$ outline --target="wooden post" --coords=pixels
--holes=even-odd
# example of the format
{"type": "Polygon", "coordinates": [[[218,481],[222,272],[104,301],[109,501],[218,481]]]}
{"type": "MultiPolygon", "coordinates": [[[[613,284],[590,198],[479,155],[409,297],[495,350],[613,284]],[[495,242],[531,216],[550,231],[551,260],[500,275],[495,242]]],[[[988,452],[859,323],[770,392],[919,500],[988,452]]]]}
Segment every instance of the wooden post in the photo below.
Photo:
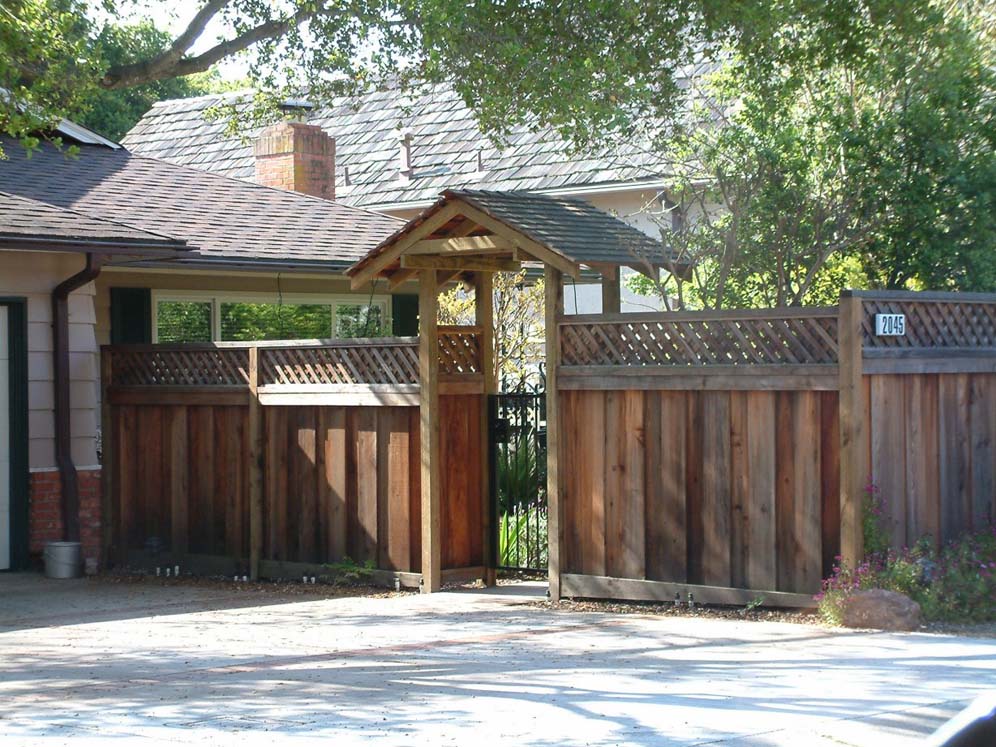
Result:
{"type": "Polygon", "coordinates": [[[262,411],[258,393],[259,379],[259,347],[250,347],[249,352],[249,414],[248,418],[249,456],[249,474],[248,478],[250,515],[250,573],[252,580],[258,580],[263,543],[263,465],[264,445],[262,411]]]}
{"type": "Polygon", "coordinates": [[[559,445],[560,437],[557,370],[560,359],[560,350],[558,321],[563,312],[563,284],[561,271],[547,265],[545,269],[545,308],[547,461],[549,592],[551,600],[559,600],[561,585],[561,551],[563,544],[563,528],[559,473],[559,445]]]}
{"type": "Polygon", "coordinates": [[[862,506],[868,474],[864,393],[862,366],[862,299],[845,291],[839,300],[838,341],[840,462],[840,517],[841,553],[843,561],[853,568],[862,559],[864,552],[862,521],[862,506]]]}
{"type": "Polygon", "coordinates": [[[113,353],[110,348],[102,347],[100,363],[101,409],[101,516],[102,564],[106,565],[112,556],[112,550],[114,535],[113,529],[116,525],[114,495],[116,488],[114,477],[115,468],[116,442],[114,438],[114,424],[109,396],[109,390],[112,383],[113,371],[113,353]]]}
{"type": "Polygon", "coordinates": [[[481,272],[475,275],[475,324],[480,327],[481,365],[483,375],[484,393],[481,399],[480,432],[481,477],[480,482],[482,509],[483,548],[485,573],[483,580],[486,586],[494,586],[496,582],[496,570],[493,563],[494,553],[494,534],[492,522],[492,497],[490,493],[489,454],[490,445],[489,432],[489,397],[497,392],[497,374],[494,365],[493,292],[493,274],[481,272]]]}
{"type": "Polygon", "coordinates": [[[419,271],[419,354],[421,482],[422,557],[421,570],[422,578],[421,591],[427,594],[441,589],[441,484],[439,405],[438,382],[439,354],[437,323],[438,305],[438,292],[435,269],[428,269],[419,271]]]}
{"type": "Polygon", "coordinates": [[[602,313],[620,313],[621,305],[621,275],[619,266],[602,267],[601,293],[602,299],[602,313]]]}

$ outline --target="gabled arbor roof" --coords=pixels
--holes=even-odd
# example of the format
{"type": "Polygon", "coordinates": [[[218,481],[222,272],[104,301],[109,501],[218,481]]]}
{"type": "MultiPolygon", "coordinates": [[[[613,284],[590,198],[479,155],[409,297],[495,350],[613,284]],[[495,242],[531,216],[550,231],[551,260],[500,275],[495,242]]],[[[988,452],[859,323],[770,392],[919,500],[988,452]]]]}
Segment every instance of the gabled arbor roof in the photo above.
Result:
{"type": "Polygon", "coordinates": [[[529,193],[465,190],[447,190],[437,202],[380,244],[347,271],[356,288],[379,276],[387,276],[393,285],[413,276],[418,269],[430,269],[427,255],[433,255],[433,268],[471,271],[492,271],[513,270],[523,261],[543,262],[575,277],[579,277],[582,265],[598,270],[627,266],[642,269],[669,265],[669,260],[661,242],[582,200],[529,193]]]}

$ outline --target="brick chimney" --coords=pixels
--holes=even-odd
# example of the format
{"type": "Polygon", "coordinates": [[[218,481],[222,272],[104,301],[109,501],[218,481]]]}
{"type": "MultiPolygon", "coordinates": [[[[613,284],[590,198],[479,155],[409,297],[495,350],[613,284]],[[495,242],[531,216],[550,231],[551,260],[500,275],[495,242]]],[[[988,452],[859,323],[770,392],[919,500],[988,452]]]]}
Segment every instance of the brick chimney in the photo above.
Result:
{"type": "Polygon", "coordinates": [[[335,141],[320,127],[297,122],[281,122],[263,130],[254,145],[255,163],[255,181],[261,185],[295,191],[330,200],[335,199],[335,141]]]}

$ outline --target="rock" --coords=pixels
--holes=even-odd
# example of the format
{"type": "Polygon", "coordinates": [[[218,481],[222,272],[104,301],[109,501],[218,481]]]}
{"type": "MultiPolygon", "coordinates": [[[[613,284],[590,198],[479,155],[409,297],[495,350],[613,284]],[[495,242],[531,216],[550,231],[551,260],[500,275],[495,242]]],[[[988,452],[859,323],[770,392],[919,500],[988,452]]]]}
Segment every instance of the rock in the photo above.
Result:
{"type": "Polygon", "coordinates": [[[845,604],[842,619],[843,626],[855,628],[871,628],[898,631],[916,631],[921,625],[921,610],[919,605],[904,594],[881,589],[872,589],[854,593],[845,604]]]}

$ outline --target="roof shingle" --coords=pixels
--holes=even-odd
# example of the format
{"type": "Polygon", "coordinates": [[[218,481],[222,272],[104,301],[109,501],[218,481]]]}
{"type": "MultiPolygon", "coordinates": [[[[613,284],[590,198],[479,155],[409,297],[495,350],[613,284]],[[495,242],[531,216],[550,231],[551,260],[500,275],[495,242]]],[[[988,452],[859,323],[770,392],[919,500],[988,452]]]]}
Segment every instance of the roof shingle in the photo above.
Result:
{"type": "MultiPolygon", "coordinates": [[[[438,86],[411,98],[396,90],[376,91],[357,98],[341,98],[328,108],[311,111],[306,121],[320,126],[336,140],[336,189],[339,200],[356,206],[427,205],[448,188],[540,191],[663,179],[670,170],[659,155],[631,140],[616,142],[599,152],[575,155],[561,138],[549,130],[513,129],[506,146],[499,149],[480,130],[473,114],[451,88],[438,86]],[[402,127],[411,134],[413,177],[405,181],[399,177],[399,134],[402,127]]],[[[221,105],[242,107],[247,94],[235,93],[158,102],[127,135],[122,143],[135,152],[246,180],[254,177],[252,143],[260,129],[250,127],[238,136],[227,133],[225,119],[210,119],[209,111],[221,105]]]]}
{"type": "Polygon", "coordinates": [[[100,219],[35,200],[0,191],[0,241],[14,243],[26,241],[36,242],[40,240],[60,245],[73,244],[97,244],[123,247],[173,250],[187,249],[184,241],[167,236],[143,230],[114,221],[100,219]]]}
{"type": "Polygon", "coordinates": [[[103,146],[82,145],[74,158],[45,143],[29,157],[17,143],[4,139],[3,147],[9,159],[0,163],[0,190],[78,212],[96,219],[113,220],[140,230],[184,238],[198,249],[186,261],[312,266],[333,270],[348,266],[398,228],[398,219],[301,194],[261,186],[103,146]]]}

